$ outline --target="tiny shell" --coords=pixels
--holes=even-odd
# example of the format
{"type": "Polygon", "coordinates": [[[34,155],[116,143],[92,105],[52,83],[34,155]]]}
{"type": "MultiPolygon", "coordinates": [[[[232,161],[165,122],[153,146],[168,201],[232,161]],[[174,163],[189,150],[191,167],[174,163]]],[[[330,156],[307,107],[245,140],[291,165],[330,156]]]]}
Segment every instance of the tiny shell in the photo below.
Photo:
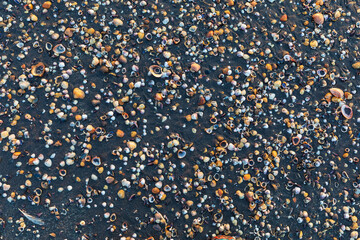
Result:
{"type": "Polygon", "coordinates": [[[312,18],[316,24],[323,24],[324,22],[324,17],[322,13],[315,13],[312,17],[312,18]]]}
{"type": "Polygon", "coordinates": [[[344,97],[344,93],[343,90],[342,90],[338,88],[332,88],[329,90],[335,97],[339,98],[343,98],[344,97]]]}
{"type": "Polygon", "coordinates": [[[45,65],[41,62],[37,64],[32,66],[31,70],[31,74],[34,76],[38,76],[39,77],[43,76],[43,75],[45,71],[45,65]]]}
{"type": "Polygon", "coordinates": [[[149,68],[150,73],[154,76],[154,77],[159,78],[162,76],[162,68],[160,66],[156,65],[151,65],[149,68]]]}
{"type": "Polygon", "coordinates": [[[133,141],[129,141],[128,140],[127,145],[130,149],[131,151],[135,149],[137,146],[137,144],[133,141]]]}
{"type": "Polygon", "coordinates": [[[57,54],[61,54],[65,52],[66,51],[65,47],[61,44],[57,44],[53,49],[53,51],[57,54]]]}
{"type": "Polygon", "coordinates": [[[116,27],[121,26],[123,26],[123,21],[121,19],[117,18],[115,18],[114,20],[113,18],[113,23],[116,27]]]}
{"type": "Polygon", "coordinates": [[[355,62],[357,63],[352,64],[352,67],[355,69],[360,69],[360,62],[355,62]]]}
{"type": "Polygon", "coordinates": [[[347,119],[351,119],[353,117],[353,113],[352,108],[347,105],[344,104],[341,108],[341,112],[343,116],[347,119]]]}
{"type": "Polygon", "coordinates": [[[178,158],[181,159],[185,157],[186,155],[186,151],[180,149],[177,153],[178,158]]]}
{"type": "Polygon", "coordinates": [[[193,62],[191,65],[191,71],[194,72],[198,72],[201,68],[201,66],[197,63],[193,62]]]}
{"type": "Polygon", "coordinates": [[[78,88],[74,88],[73,93],[75,99],[83,99],[85,98],[85,94],[82,90],[78,88]]]}
{"type": "Polygon", "coordinates": [[[100,157],[96,156],[94,157],[93,157],[91,161],[92,161],[93,165],[98,166],[102,165],[101,164],[101,160],[100,157]]]}

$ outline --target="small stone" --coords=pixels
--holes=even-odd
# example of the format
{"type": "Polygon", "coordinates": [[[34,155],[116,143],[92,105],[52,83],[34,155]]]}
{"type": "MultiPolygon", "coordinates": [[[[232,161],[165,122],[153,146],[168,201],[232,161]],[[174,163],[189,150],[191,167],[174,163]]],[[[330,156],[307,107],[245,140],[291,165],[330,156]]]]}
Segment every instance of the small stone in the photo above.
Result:
{"type": "Polygon", "coordinates": [[[83,99],[85,98],[85,94],[83,90],[82,92],[82,90],[78,88],[74,88],[73,93],[75,99],[83,99]]]}
{"type": "Polygon", "coordinates": [[[201,66],[197,63],[193,62],[191,65],[191,70],[192,72],[196,72],[200,70],[201,68],[201,66]]]}
{"type": "Polygon", "coordinates": [[[9,190],[11,186],[8,184],[3,184],[3,189],[4,191],[8,191],[9,190]]]}
{"type": "Polygon", "coordinates": [[[30,16],[30,20],[34,22],[38,21],[38,17],[36,15],[32,14],[30,16]]]}
{"type": "Polygon", "coordinates": [[[9,132],[8,131],[5,131],[1,132],[1,138],[3,139],[8,137],[9,136],[9,132]]]}
{"type": "Polygon", "coordinates": [[[122,130],[118,129],[116,132],[117,137],[124,137],[124,132],[122,130]]]}
{"type": "Polygon", "coordinates": [[[285,22],[289,19],[288,18],[286,14],[282,15],[282,17],[280,19],[280,21],[285,22]]]}

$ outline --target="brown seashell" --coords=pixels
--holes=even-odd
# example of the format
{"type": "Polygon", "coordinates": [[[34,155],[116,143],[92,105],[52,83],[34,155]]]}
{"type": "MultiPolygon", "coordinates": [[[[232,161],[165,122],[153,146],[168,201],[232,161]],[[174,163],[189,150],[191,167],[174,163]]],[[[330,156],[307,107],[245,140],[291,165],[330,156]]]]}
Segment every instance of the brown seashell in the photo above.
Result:
{"type": "Polygon", "coordinates": [[[248,192],[247,193],[246,191],[245,196],[249,202],[253,202],[254,200],[253,196],[254,198],[254,193],[250,191],[248,192]]]}
{"type": "Polygon", "coordinates": [[[360,62],[357,62],[353,64],[352,65],[353,68],[358,70],[359,68],[360,70],[360,62]]]}
{"type": "Polygon", "coordinates": [[[72,37],[73,36],[73,32],[76,30],[72,28],[66,28],[65,33],[65,35],[69,36],[67,37],[72,37]]]}
{"type": "Polygon", "coordinates": [[[352,108],[345,104],[341,107],[341,112],[343,116],[347,119],[351,119],[353,117],[353,113],[352,108]]]}
{"type": "Polygon", "coordinates": [[[101,72],[104,73],[108,73],[109,72],[109,68],[105,66],[101,66],[100,69],[101,72]]]}
{"type": "Polygon", "coordinates": [[[198,102],[198,106],[204,105],[206,102],[206,101],[203,95],[200,95],[198,102]]]}
{"type": "Polygon", "coordinates": [[[197,63],[193,62],[191,65],[191,69],[189,69],[193,72],[198,72],[201,68],[201,66],[197,63]]]}
{"type": "Polygon", "coordinates": [[[313,14],[312,18],[316,24],[323,24],[324,22],[324,17],[322,13],[317,13],[313,14]]]}
{"type": "Polygon", "coordinates": [[[123,55],[121,55],[119,59],[120,62],[124,64],[128,63],[127,62],[127,60],[125,56],[123,55]]]}
{"type": "Polygon", "coordinates": [[[343,98],[344,97],[344,93],[341,89],[337,88],[332,88],[329,90],[335,97],[339,98],[343,98]]]}
{"type": "Polygon", "coordinates": [[[150,73],[154,76],[154,77],[159,78],[162,76],[162,68],[160,66],[156,65],[151,65],[149,68],[150,73]]]}
{"type": "Polygon", "coordinates": [[[31,74],[34,76],[38,76],[39,77],[43,76],[43,75],[45,71],[45,67],[44,63],[40,62],[37,64],[32,66],[31,70],[31,74]]]}

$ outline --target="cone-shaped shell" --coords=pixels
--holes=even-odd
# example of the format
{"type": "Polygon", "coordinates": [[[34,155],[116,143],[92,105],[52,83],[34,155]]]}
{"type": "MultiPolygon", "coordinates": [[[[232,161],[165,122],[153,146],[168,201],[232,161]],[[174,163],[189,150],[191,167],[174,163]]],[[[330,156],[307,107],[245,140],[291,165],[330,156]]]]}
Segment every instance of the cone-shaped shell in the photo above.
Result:
{"type": "Polygon", "coordinates": [[[149,68],[150,73],[154,76],[154,77],[159,78],[162,76],[162,68],[160,66],[156,65],[151,65],[149,68]]]}
{"type": "Polygon", "coordinates": [[[324,22],[324,17],[322,13],[314,13],[312,17],[315,23],[318,24],[323,24],[324,22]]]}
{"type": "Polygon", "coordinates": [[[39,77],[43,76],[43,75],[45,71],[45,65],[41,62],[40,62],[37,64],[32,66],[31,70],[31,74],[34,76],[38,76],[39,77]]]}
{"type": "Polygon", "coordinates": [[[331,88],[330,91],[334,96],[338,98],[342,98],[344,97],[344,93],[341,89],[337,88],[331,88]]]}
{"type": "Polygon", "coordinates": [[[353,117],[353,113],[352,108],[345,104],[341,107],[341,112],[343,116],[347,119],[351,119],[353,117]]]}
{"type": "Polygon", "coordinates": [[[197,63],[193,62],[191,65],[191,70],[192,72],[196,72],[200,70],[201,68],[201,66],[197,63]]]}

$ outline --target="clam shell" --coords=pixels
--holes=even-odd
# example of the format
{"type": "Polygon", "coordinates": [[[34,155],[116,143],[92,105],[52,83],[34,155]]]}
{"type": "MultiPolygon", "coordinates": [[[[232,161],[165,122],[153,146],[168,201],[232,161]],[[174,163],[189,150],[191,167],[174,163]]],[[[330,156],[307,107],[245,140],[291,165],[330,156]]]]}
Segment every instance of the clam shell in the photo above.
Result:
{"type": "Polygon", "coordinates": [[[162,68],[160,66],[156,65],[151,65],[149,68],[150,73],[154,76],[154,77],[159,78],[162,76],[162,68]]]}
{"type": "Polygon", "coordinates": [[[43,76],[43,75],[45,71],[45,65],[41,62],[40,62],[37,64],[32,66],[31,70],[31,74],[34,76],[38,76],[39,77],[43,76]]]}
{"type": "Polygon", "coordinates": [[[180,149],[177,153],[178,158],[181,159],[185,157],[186,155],[186,151],[180,149]]]}
{"type": "Polygon", "coordinates": [[[48,41],[45,45],[45,49],[48,51],[52,51],[51,50],[53,47],[53,45],[49,42],[48,41]]]}
{"type": "Polygon", "coordinates": [[[332,88],[329,90],[335,97],[339,98],[343,98],[344,97],[344,93],[341,89],[337,88],[332,88]]]}
{"type": "Polygon", "coordinates": [[[316,24],[323,24],[324,22],[324,17],[322,13],[317,13],[313,14],[312,18],[316,24]]]}
{"type": "Polygon", "coordinates": [[[352,108],[345,104],[341,107],[341,112],[343,116],[347,119],[351,119],[353,117],[353,113],[352,108]]]}

